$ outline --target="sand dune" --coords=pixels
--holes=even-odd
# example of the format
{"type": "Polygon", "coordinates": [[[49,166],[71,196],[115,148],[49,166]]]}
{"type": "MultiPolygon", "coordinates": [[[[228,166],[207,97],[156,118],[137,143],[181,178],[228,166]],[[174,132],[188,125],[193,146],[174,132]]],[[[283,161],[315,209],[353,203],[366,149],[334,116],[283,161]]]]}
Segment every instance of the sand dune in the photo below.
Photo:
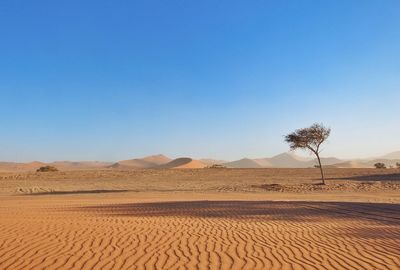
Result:
{"type": "Polygon", "coordinates": [[[170,169],[198,169],[207,167],[207,165],[197,160],[194,160],[190,158],[178,158],[166,164],[160,166],[157,168],[170,169]]]}
{"type": "Polygon", "coordinates": [[[385,155],[379,158],[382,159],[396,160],[400,160],[400,151],[395,151],[397,152],[393,152],[385,155]]]}
{"type": "Polygon", "coordinates": [[[119,161],[111,166],[113,168],[127,169],[132,168],[141,168],[139,169],[153,168],[163,164],[165,164],[171,161],[171,159],[163,155],[157,155],[153,156],[149,156],[144,158],[119,161]]]}
{"type": "MultiPolygon", "coordinates": [[[[268,168],[309,168],[313,167],[318,164],[317,159],[305,158],[296,155],[292,153],[283,153],[278,155],[271,158],[246,159],[243,159],[236,161],[231,162],[224,164],[228,167],[235,168],[261,168],[259,167],[268,168]]],[[[342,162],[342,160],[335,158],[321,158],[322,165],[330,165],[342,162]]]]}
{"type": "MultiPolygon", "coordinates": [[[[311,159],[309,159],[303,158],[292,153],[283,153],[270,158],[262,158],[254,159],[250,160],[253,161],[259,165],[260,166],[266,168],[298,168],[309,167],[309,163],[311,159]]],[[[241,161],[233,162],[233,166],[237,167],[235,168],[240,168],[240,167],[243,162],[243,160],[239,160],[241,161]]],[[[250,164],[249,160],[245,160],[246,164],[246,166],[252,166],[256,169],[255,165],[250,165],[250,164]]]]}
{"type": "MultiPolygon", "coordinates": [[[[28,163],[0,162],[0,172],[15,172],[34,171],[43,166],[49,165],[57,167],[60,170],[79,170],[102,169],[112,168],[125,170],[134,169],[146,169],[157,168],[172,161],[171,159],[163,155],[154,155],[149,157],[126,160],[119,161],[115,163],[109,162],[83,161],[60,161],[49,163],[40,162],[36,161],[28,163]]],[[[206,159],[195,160],[192,164],[186,167],[199,168],[216,164],[224,165],[230,168],[311,168],[318,164],[317,160],[313,158],[306,158],[298,156],[291,152],[280,154],[270,158],[263,158],[253,159],[245,158],[237,161],[227,162],[222,160],[206,159]]],[[[322,165],[327,166],[341,168],[373,168],[375,163],[382,162],[389,166],[396,167],[396,163],[400,163],[399,152],[394,152],[377,159],[342,160],[334,157],[321,157],[322,165]]],[[[174,168],[173,165],[168,167],[174,168]]]]}
{"type": "Polygon", "coordinates": [[[262,168],[262,166],[260,164],[253,160],[251,159],[246,158],[236,161],[230,162],[223,164],[225,166],[229,168],[262,168]]]}
{"type": "Polygon", "coordinates": [[[309,165],[305,165],[311,160],[299,157],[292,153],[284,153],[273,157],[269,159],[270,165],[270,167],[286,167],[301,168],[309,165]]]}
{"type": "Polygon", "coordinates": [[[331,167],[340,168],[371,168],[373,167],[369,165],[362,161],[352,160],[354,161],[347,161],[330,165],[331,167]]]}
{"type": "Polygon", "coordinates": [[[257,159],[253,159],[253,161],[257,163],[259,165],[264,168],[269,168],[273,167],[273,166],[269,158],[261,158],[257,159]]]}
{"type": "Polygon", "coordinates": [[[143,158],[144,161],[149,162],[154,164],[159,165],[165,164],[171,161],[171,159],[165,156],[160,154],[161,155],[156,155],[150,156],[143,158]]]}

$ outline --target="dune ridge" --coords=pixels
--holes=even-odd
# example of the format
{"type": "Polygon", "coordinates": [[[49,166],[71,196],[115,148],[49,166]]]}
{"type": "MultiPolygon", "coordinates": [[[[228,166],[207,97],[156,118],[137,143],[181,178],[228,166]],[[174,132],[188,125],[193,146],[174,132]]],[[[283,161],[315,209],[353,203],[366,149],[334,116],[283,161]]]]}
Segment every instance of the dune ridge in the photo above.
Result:
{"type": "Polygon", "coordinates": [[[171,161],[171,159],[165,156],[160,154],[160,155],[149,156],[144,158],[127,160],[119,161],[111,166],[109,167],[114,168],[127,169],[131,168],[140,169],[153,168],[167,163],[171,161]]]}
{"type": "Polygon", "coordinates": [[[167,169],[201,169],[206,167],[208,166],[200,161],[191,159],[192,158],[178,158],[166,164],[158,166],[158,168],[167,169]]]}

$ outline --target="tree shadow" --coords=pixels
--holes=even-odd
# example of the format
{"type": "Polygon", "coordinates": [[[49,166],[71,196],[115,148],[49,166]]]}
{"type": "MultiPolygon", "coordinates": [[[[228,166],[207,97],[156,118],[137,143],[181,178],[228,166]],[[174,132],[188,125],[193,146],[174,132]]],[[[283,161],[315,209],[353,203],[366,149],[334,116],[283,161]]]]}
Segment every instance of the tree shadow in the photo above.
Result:
{"type": "Polygon", "coordinates": [[[345,177],[341,176],[339,177],[335,177],[327,178],[327,180],[338,180],[338,179],[342,180],[346,180],[365,181],[400,181],[400,173],[392,173],[384,174],[386,173],[383,173],[379,174],[365,175],[355,176],[351,176],[345,177]]]}
{"type": "Polygon", "coordinates": [[[287,202],[285,201],[177,201],[174,202],[131,203],[93,206],[87,207],[80,207],[79,210],[88,211],[101,215],[111,216],[144,217],[180,217],[213,218],[241,219],[263,221],[283,220],[287,221],[304,222],[317,221],[322,222],[329,219],[356,220],[360,219],[366,222],[370,222],[389,225],[400,225],[400,204],[368,203],[342,202],[318,202],[296,201],[287,202]]]}

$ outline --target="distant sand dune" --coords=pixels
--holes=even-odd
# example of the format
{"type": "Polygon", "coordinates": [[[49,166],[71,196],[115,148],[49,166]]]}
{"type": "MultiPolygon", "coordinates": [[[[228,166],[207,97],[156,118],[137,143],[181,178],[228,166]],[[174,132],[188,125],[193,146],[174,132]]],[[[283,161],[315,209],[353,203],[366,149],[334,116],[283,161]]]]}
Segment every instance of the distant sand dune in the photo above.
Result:
{"type": "MultiPolygon", "coordinates": [[[[142,169],[150,169],[164,167],[176,168],[177,166],[165,165],[173,160],[161,154],[157,155],[114,162],[82,161],[58,161],[50,163],[45,163],[36,161],[28,163],[4,162],[0,162],[0,172],[16,172],[35,171],[40,167],[48,165],[53,166],[62,171],[101,169],[117,169],[121,170],[142,169]]],[[[293,152],[286,152],[270,158],[264,158],[252,159],[246,158],[230,162],[222,160],[208,159],[193,160],[191,164],[185,165],[184,168],[202,168],[216,164],[223,165],[229,168],[314,168],[318,163],[316,159],[312,157],[307,158],[295,155],[293,152]]],[[[334,157],[322,157],[321,161],[324,166],[340,168],[374,168],[374,164],[378,162],[384,163],[389,167],[396,167],[396,163],[400,163],[400,151],[389,154],[377,159],[342,160],[334,157]]],[[[179,162],[183,162],[186,158],[178,158],[179,162]]]]}
{"type": "Polygon", "coordinates": [[[260,163],[253,160],[251,159],[245,158],[237,161],[229,162],[222,165],[224,165],[229,168],[262,168],[262,164],[261,166],[260,163]]]}
{"type": "Polygon", "coordinates": [[[111,166],[112,168],[127,169],[133,168],[137,169],[141,169],[152,168],[165,164],[171,161],[171,159],[163,155],[154,155],[156,156],[151,156],[139,159],[124,160],[116,163],[111,166]]]}
{"type": "Polygon", "coordinates": [[[190,158],[178,158],[164,165],[159,166],[159,168],[170,169],[196,169],[203,168],[207,167],[207,165],[197,160],[194,160],[190,158]]]}
{"type": "Polygon", "coordinates": [[[336,163],[338,164],[331,165],[331,167],[340,168],[370,168],[373,166],[370,166],[364,162],[360,161],[345,161],[347,162],[336,163]]]}

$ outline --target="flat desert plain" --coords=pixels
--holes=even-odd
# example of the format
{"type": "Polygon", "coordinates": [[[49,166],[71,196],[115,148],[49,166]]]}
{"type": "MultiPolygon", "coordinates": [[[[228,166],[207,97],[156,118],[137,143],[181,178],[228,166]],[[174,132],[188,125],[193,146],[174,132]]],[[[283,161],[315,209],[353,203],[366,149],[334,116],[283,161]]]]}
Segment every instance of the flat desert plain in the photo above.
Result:
{"type": "Polygon", "coordinates": [[[327,169],[327,186],[318,185],[319,169],[200,169],[196,170],[105,170],[44,173],[0,173],[0,269],[280,269],[400,269],[400,171],[392,169],[383,170],[367,169],[327,169]]]}

